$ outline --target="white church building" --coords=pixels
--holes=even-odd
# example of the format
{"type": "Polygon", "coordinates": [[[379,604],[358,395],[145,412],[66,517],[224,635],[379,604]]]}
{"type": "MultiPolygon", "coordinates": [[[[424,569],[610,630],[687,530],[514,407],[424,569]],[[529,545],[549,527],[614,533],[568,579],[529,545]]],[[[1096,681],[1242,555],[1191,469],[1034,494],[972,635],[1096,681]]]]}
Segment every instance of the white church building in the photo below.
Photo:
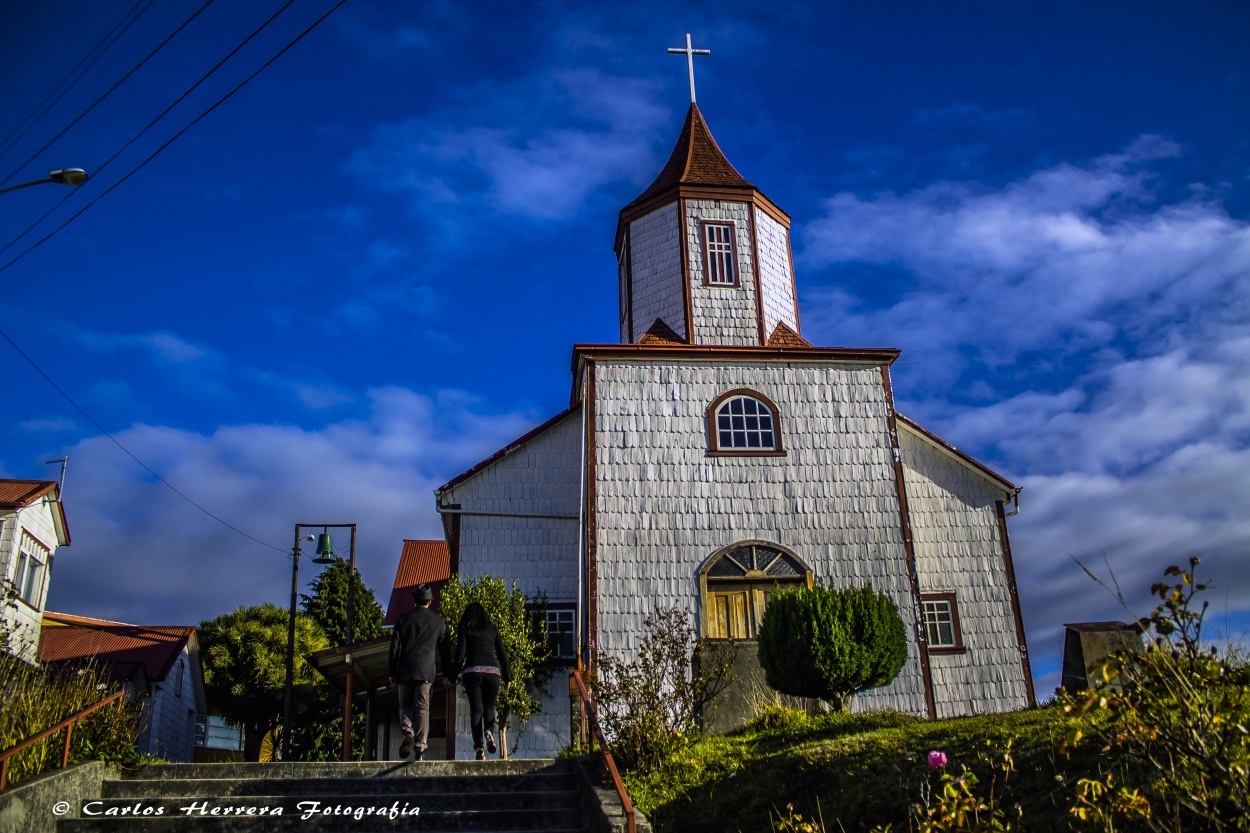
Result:
{"type": "MultiPolygon", "coordinates": [[[[621,211],[615,241],[619,275],[620,343],[573,346],[570,407],[435,491],[454,573],[501,576],[550,599],[549,626],[563,635],[565,658],[628,654],[640,643],[646,617],[658,608],[684,608],[700,637],[754,640],[770,593],[795,582],[871,587],[893,598],[911,635],[906,665],[892,684],[855,696],[855,709],[891,708],[932,718],[1010,710],[1035,702],[1007,530],[1019,488],[896,411],[890,384],[898,349],[811,346],[802,336],[787,215],[728,163],[693,102],[672,155],[652,185],[621,211]]],[[[569,744],[569,699],[558,676],[540,714],[523,729],[517,755],[550,755],[569,744]]],[[[457,708],[458,756],[472,755],[466,703],[457,708]]]]}

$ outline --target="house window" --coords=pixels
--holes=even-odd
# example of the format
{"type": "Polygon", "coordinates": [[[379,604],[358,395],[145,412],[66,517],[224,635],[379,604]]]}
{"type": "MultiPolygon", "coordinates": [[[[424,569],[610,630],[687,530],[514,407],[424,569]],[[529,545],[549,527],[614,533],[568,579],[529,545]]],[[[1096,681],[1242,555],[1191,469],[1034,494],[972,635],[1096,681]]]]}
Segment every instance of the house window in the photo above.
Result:
{"type": "Polygon", "coordinates": [[[545,624],[552,661],[565,662],[575,661],[577,657],[576,632],[576,609],[574,604],[559,603],[529,607],[536,631],[540,623],[538,616],[542,615],[541,623],[545,624]]]}
{"type": "Polygon", "coordinates": [[[732,639],[756,639],[769,601],[774,592],[796,586],[807,586],[811,573],[795,555],[775,545],[762,542],[743,542],[721,551],[708,560],[700,572],[704,587],[705,633],[709,638],[732,639]]]}
{"type": "Polygon", "coordinates": [[[955,594],[951,593],[922,594],[921,599],[929,653],[959,653],[965,650],[962,640],[955,594]]]}
{"type": "Polygon", "coordinates": [[[773,456],[784,454],[781,444],[776,407],[759,393],[747,390],[735,390],[722,395],[712,403],[708,411],[711,452],[715,454],[750,454],[773,456]]]}
{"type": "Polygon", "coordinates": [[[556,609],[548,608],[545,614],[549,641],[552,651],[552,658],[558,660],[575,660],[577,656],[575,640],[575,610],[571,608],[560,608],[556,609]]]}
{"type": "Polygon", "coordinates": [[[175,696],[181,698],[183,690],[185,662],[181,657],[178,662],[176,670],[175,689],[175,696]]]}
{"type": "Polygon", "coordinates": [[[705,283],[714,286],[736,286],[738,282],[733,236],[734,228],[732,224],[712,223],[704,223],[705,265],[705,283]]]}
{"type": "Polygon", "coordinates": [[[43,581],[49,554],[49,551],[28,534],[23,534],[14,582],[19,597],[35,608],[39,607],[43,586],[43,581]]]}

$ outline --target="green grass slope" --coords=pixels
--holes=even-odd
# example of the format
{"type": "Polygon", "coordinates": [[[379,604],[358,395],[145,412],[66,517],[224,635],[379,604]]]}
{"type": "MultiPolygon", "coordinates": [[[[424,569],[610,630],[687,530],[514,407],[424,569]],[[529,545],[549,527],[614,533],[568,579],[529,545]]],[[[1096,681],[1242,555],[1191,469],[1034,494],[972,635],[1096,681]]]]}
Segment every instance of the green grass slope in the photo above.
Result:
{"type": "MultiPolygon", "coordinates": [[[[839,713],[810,718],[796,711],[775,710],[732,735],[705,737],[677,751],[660,771],[625,778],[630,794],[660,833],[733,832],[771,831],[770,817],[785,816],[787,804],[811,820],[817,818],[817,803],[827,831],[866,831],[879,824],[893,824],[895,831],[908,831],[908,807],[921,801],[923,786],[937,783],[937,771],[928,768],[925,756],[934,749],[949,755],[947,770],[957,775],[965,765],[980,778],[979,792],[987,795],[993,773],[988,760],[1011,745],[1015,768],[1006,783],[1003,803],[1014,821],[1016,804],[1023,815],[1015,829],[1029,831],[1070,830],[1068,811],[1073,799],[1072,781],[1096,768],[1090,752],[1066,761],[1057,751],[1072,722],[1059,708],[1043,708],[1011,713],[931,722],[895,713],[853,714],[839,713]]],[[[995,789],[1004,790],[1002,772],[995,789]]]]}

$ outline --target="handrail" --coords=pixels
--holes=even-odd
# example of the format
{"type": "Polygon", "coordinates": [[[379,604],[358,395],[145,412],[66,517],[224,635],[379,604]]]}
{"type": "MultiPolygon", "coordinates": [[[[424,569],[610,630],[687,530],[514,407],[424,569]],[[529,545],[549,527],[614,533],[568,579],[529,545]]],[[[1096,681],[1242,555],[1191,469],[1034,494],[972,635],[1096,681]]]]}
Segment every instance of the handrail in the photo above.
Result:
{"type": "Polygon", "coordinates": [[[599,723],[596,703],[589,693],[587,685],[579,667],[570,670],[570,680],[577,690],[581,713],[581,748],[588,748],[587,728],[588,718],[587,707],[589,707],[589,722],[604,758],[604,763],[623,807],[626,823],[626,833],[636,833],[636,811],[626,790],[599,723]]]}
{"type": "Polygon", "coordinates": [[[0,753],[0,792],[7,787],[7,773],[9,761],[12,756],[62,729],[66,730],[61,766],[62,770],[68,766],[70,744],[72,736],[73,724],[80,719],[122,697],[126,691],[119,691],[84,709],[48,729],[43,731],[0,753]]]}

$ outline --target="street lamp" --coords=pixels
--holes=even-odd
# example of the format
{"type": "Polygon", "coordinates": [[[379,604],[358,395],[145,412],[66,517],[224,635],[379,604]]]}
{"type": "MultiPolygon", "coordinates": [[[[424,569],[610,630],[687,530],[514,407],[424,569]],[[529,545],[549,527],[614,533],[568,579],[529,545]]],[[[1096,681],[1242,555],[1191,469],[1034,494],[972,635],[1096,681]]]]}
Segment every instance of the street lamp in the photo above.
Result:
{"type": "MultiPolygon", "coordinates": [[[[283,760],[289,760],[294,658],[296,609],[298,594],[298,565],[301,542],[317,540],[317,555],[312,559],[315,564],[330,564],[337,560],[334,555],[332,538],[328,531],[329,528],[350,528],[350,550],[346,642],[349,646],[353,642],[356,533],[356,524],[296,524],[293,557],[292,588],[289,619],[281,753],[283,760]],[[301,534],[302,529],[319,527],[323,530],[319,536],[301,534]]],[[[350,724],[345,715],[343,740],[345,760],[350,750],[350,724]]],[[[347,702],[350,703],[352,679],[350,673],[347,677],[347,702]]]]}
{"type": "Polygon", "coordinates": [[[37,180],[3,188],[0,188],[0,194],[36,185],[48,183],[56,183],[77,186],[86,182],[88,178],[87,172],[80,168],[68,168],[51,171],[47,178],[37,180]]]}

